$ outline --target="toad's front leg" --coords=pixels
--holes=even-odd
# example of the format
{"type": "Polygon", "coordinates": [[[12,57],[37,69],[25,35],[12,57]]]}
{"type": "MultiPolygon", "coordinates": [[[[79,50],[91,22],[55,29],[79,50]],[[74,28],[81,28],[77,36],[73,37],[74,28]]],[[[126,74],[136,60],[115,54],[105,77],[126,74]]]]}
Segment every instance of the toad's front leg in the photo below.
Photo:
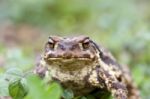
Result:
{"type": "Polygon", "coordinates": [[[104,70],[104,69],[99,66],[95,67],[97,68],[92,72],[92,76],[89,78],[90,84],[91,82],[94,86],[101,87],[105,88],[105,86],[110,93],[111,93],[114,98],[115,99],[127,99],[128,95],[127,90],[125,84],[122,84],[124,83],[118,81],[113,75],[109,74],[110,73],[104,70]]]}
{"type": "Polygon", "coordinates": [[[100,74],[97,76],[104,80],[106,86],[109,92],[110,91],[111,92],[114,98],[119,99],[127,99],[128,93],[127,95],[127,90],[125,84],[123,84],[123,83],[118,81],[113,75],[109,74],[109,72],[108,72],[103,69],[99,67],[99,69],[97,69],[98,74],[100,74]]]}

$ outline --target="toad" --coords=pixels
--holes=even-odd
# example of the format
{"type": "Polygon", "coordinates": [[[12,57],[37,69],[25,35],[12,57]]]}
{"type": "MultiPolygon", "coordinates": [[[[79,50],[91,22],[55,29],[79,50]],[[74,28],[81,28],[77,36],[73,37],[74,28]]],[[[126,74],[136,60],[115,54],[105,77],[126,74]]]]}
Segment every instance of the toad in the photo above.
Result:
{"type": "MultiPolygon", "coordinates": [[[[89,37],[85,36],[67,37],[67,38],[56,36],[50,36],[48,40],[45,45],[45,50],[39,65],[37,67],[35,71],[37,74],[43,77],[45,76],[47,71],[49,72],[53,80],[55,80],[59,82],[64,88],[68,88],[72,90],[76,97],[77,96],[82,95],[86,95],[97,91],[101,91],[110,93],[114,99],[140,99],[139,96],[139,92],[133,82],[129,69],[126,65],[122,65],[118,64],[118,63],[109,51],[104,48],[103,46],[99,46],[92,40],[89,37]]],[[[98,97],[98,99],[101,99],[101,97],[98,97]]]]}

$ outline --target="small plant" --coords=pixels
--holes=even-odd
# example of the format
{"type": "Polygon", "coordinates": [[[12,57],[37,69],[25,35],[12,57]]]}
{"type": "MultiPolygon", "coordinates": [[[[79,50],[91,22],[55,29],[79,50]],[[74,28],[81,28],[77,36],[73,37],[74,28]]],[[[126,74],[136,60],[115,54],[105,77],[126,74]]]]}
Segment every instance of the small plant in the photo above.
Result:
{"type": "Polygon", "coordinates": [[[44,80],[42,80],[36,75],[35,75],[31,73],[27,73],[29,74],[28,76],[26,72],[25,74],[18,69],[16,69],[12,68],[14,69],[9,69],[4,75],[0,75],[2,76],[0,80],[0,95],[3,96],[10,96],[14,99],[60,99],[62,92],[62,90],[59,84],[55,82],[53,82],[49,84],[45,84],[44,80]],[[5,83],[5,87],[4,85],[5,83]]]}

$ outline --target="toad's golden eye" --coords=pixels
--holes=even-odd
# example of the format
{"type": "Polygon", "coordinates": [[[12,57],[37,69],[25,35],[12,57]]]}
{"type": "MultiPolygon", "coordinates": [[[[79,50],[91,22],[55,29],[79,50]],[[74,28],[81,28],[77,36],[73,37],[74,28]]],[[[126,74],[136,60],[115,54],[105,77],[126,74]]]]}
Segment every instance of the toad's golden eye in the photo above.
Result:
{"type": "Polygon", "coordinates": [[[89,40],[85,40],[82,44],[83,49],[88,49],[89,48],[89,44],[90,44],[89,40]]]}

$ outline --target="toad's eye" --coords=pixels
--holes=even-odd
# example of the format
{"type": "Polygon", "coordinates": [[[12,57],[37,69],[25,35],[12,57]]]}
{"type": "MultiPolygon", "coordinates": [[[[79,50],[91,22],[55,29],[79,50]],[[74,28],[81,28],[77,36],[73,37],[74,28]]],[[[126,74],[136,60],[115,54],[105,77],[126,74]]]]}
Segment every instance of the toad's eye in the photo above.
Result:
{"type": "Polygon", "coordinates": [[[90,44],[89,40],[85,40],[82,44],[83,49],[88,49],[90,44]]]}
{"type": "Polygon", "coordinates": [[[48,47],[51,49],[54,49],[55,45],[55,42],[51,39],[49,39],[47,45],[48,43],[48,47]]]}

